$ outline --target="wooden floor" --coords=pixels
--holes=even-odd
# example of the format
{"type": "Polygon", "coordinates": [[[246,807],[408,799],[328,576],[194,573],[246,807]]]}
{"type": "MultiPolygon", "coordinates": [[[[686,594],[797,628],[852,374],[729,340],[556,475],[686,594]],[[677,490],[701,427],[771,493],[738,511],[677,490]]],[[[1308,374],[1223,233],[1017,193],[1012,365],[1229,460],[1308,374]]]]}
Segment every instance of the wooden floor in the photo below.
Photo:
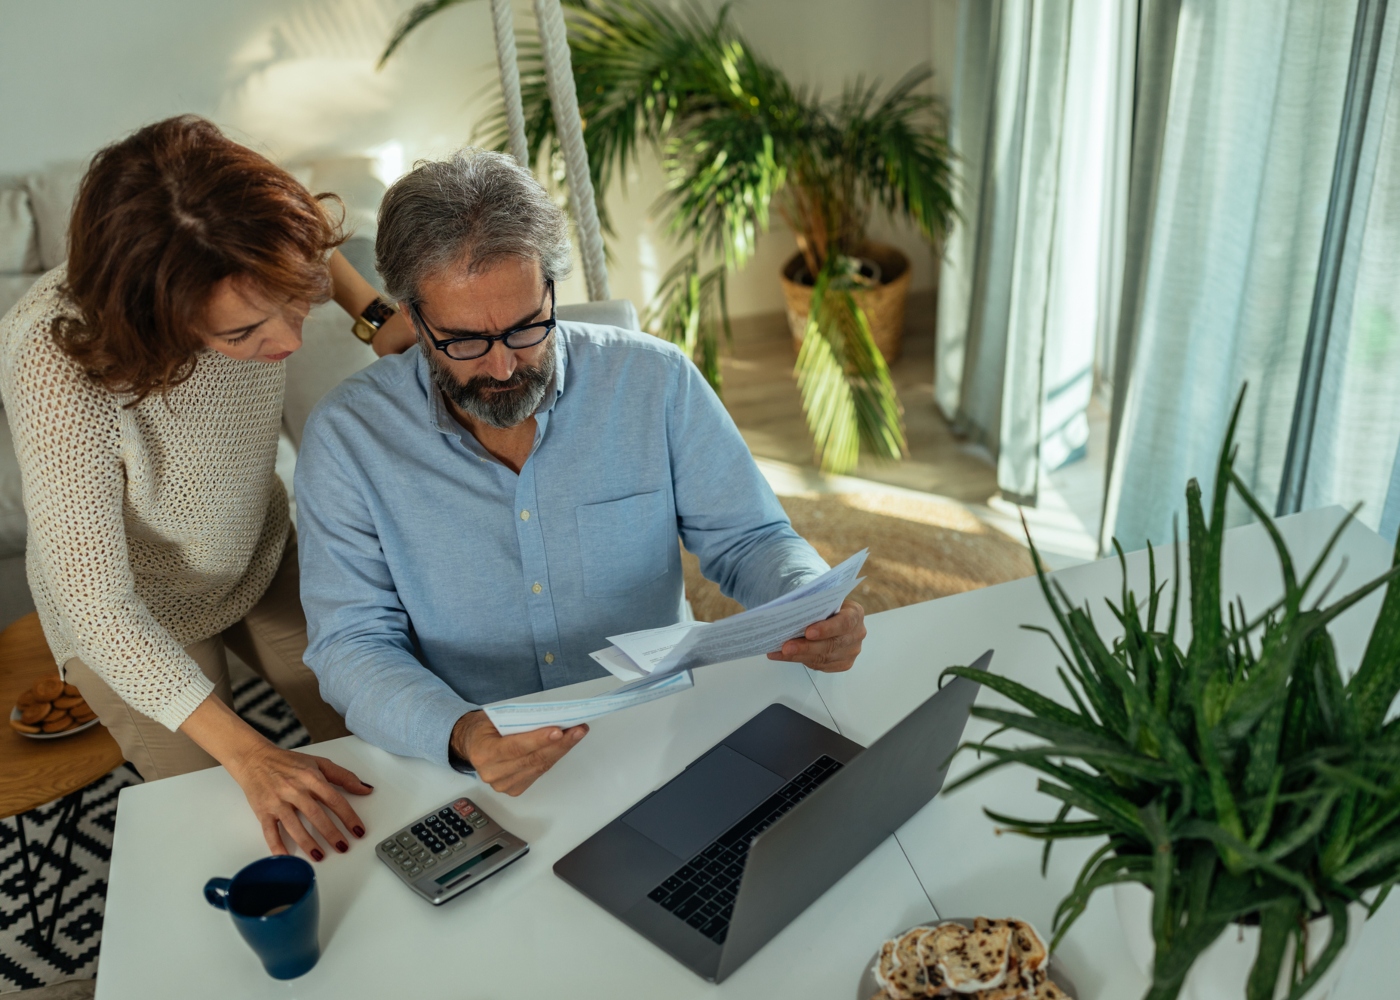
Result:
{"type": "MultiPolygon", "coordinates": [[[[997,492],[994,467],[957,439],[937,409],[933,400],[934,342],[932,293],[915,293],[909,298],[903,354],[891,370],[904,410],[910,456],[899,463],[863,457],[852,475],[892,485],[937,494],[964,502],[982,504],[997,492]]],[[[734,343],[722,360],[724,402],[755,456],[813,467],[812,447],[792,370],[795,354],[784,315],[775,314],[734,321],[734,343]]]]}

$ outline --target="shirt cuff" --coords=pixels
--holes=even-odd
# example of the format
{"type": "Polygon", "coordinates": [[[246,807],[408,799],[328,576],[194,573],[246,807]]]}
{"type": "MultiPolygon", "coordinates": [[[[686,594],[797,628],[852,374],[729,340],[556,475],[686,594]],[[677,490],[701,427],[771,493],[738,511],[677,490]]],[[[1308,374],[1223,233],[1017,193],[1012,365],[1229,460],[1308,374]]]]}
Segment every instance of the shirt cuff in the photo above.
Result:
{"type": "Polygon", "coordinates": [[[480,708],[448,689],[432,699],[432,703],[424,707],[420,723],[420,732],[425,738],[421,745],[429,750],[423,756],[432,761],[466,773],[473,773],[466,764],[451,751],[451,736],[456,724],[461,717],[480,708]]]}

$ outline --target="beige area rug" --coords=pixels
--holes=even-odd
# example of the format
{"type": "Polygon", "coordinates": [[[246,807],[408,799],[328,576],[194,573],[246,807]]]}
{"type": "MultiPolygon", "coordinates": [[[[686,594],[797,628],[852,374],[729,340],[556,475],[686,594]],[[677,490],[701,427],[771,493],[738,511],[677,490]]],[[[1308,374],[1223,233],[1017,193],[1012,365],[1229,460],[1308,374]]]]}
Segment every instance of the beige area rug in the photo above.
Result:
{"type": "MultiPolygon", "coordinates": [[[[871,552],[864,568],[865,581],[852,595],[869,614],[1024,577],[1035,572],[1028,550],[955,503],[882,492],[846,492],[779,497],[795,528],[832,566],[866,546],[871,552]]],[[[717,585],[701,576],[696,556],[683,551],[686,592],[698,620],[713,621],[742,610],[739,604],[721,594],[717,585]]]]}

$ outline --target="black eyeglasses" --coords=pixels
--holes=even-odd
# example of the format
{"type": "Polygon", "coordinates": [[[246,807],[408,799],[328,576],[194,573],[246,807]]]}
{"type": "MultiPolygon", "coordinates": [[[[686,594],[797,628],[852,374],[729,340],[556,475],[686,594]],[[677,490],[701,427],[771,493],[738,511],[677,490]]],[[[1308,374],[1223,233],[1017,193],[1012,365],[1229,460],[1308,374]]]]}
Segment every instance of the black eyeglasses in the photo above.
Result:
{"type": "Polygon", "coordinates": [[[517,350],[533,347],[544,341],[556,326],[554,282],[547,279],[546,288],[550,302],[550,314],[547,320],[515,327],[497,335],[476,334],[439,340],[425,321],[416,303],[409,303],[409,308],[415,321],[422,329],[435,348],[443,352],[451,359],[464,361],[478,359],[489,353],[495,342],[502,342],[508,349],[517,350]]]}

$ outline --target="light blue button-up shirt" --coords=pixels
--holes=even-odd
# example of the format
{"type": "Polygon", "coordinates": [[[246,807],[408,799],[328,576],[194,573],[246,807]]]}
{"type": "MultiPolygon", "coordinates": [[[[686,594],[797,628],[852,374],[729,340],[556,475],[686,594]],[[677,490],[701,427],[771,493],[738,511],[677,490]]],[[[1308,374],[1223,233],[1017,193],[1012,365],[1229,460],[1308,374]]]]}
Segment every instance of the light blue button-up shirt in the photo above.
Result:
{"type": "Polygon", "coordinates": [[[487,703],[606,675],[588,654],[606,646],[608,635],[678,622],[684,593],[678,536],[724,593],[749,607],[776,598],[828,569],[826,563],[796,533],[715,394],[678,349],[651,336],[567,321],[555,329],[556,376],[538,410],[534,448],[518,475],[491,455],[450,414],[419,350],[383,359],[339,385],[317,406],[306,426],[296,471],[301,584],[310,642],[304,659],[320,680],[322,693],[357,735],[392,752],[447,763],[450,732],[460,716],[487,703]]]}

